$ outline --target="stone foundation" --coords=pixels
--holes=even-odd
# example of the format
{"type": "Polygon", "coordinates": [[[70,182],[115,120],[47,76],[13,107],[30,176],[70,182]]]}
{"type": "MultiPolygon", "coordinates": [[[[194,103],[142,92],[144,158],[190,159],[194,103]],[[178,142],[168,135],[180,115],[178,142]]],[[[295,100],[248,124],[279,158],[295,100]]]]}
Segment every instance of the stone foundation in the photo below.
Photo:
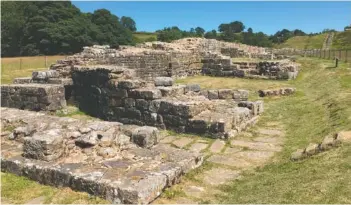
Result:
{"type": "Polygon", "coordinates": [[[89,121],[81,121],[76,119],[55,117],[36,112],[24,111],[8,108],[1,108],[1,126],[9,135],[2,136],[1,145],[1,170],[30,178],[43,184],[61,187],[69,187],[75,190],[88,192],[90,194],[102,197],[114,203],[146,204],[152,202],[167,187],[171,186],[179,181],[180,176],[192,169],[200,166],[203,160],[201,155],[174,148],[168,145],[158,143],[162,136],[156,128],[125,125],[115,122],[89,121]]]}
{"type": "Polygon", "coordinates": [[[297,77],[298,71],[297,65],[287,60],[283,61],[270,62],[266,61],[258,62],[232,62],[232,58],[221,56],[216,57],[202,60],[203,66],[202,73],[205,75],[217,76],[228,77],[256,78],[271,79],[294,79],[297,77]]]}
{"type": "Polygon", "coordinates": [[[294,94],[296,90],[295,88],[279,88],[277,89],[261,90],[258,91],[260,97],[277,96],[285,96],[294,94]]]}
{"type": "Polygon", "coordinates": [[[39,111],[37,110],[54,111],[60,109],[66,106],[65,93],[65,88],[61,85],[36,84],[13,84],[9,85],[1,85],[1,107],[9,107],[21,109],[25,109],[39,111]]]}

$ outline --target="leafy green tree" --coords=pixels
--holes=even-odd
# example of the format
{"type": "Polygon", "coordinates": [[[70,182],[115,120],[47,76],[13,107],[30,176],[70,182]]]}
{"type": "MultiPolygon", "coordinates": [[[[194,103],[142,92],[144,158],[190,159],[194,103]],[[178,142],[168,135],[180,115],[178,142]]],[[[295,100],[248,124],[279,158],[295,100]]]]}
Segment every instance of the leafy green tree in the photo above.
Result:
{"type": "Polygon", "coordinates": [[[196,27],[195,30],[196,36],[201,37],[204,35],[205,31],[204,29],[200,27],[196,27]]]}
{"type": "Polygon", "coordinates": [[[120,20],[120,22],[124,28],[131,30],[130,31],[134,32],[138,29],[136,29],[136,24],[134,20],[132,18],[128,17],[122,16],[120,20]]]}
{"type": "Polygon", "coordinates": [[[181,31],[178,27],[174,26],[173,27],[169,27],[165,28],[162,30],[157,31],[157,40],[159,41],[170,42],[174,40],[180,39],[184,37],[183,31],[181,31]]]}
{"type": "Polygon", "coordinates": [[[204,36],[205,38],[210,39],[216,39],[217,37],[217,31],[215,30],[211,30],[213,31],[206,32],[204,36]]]}

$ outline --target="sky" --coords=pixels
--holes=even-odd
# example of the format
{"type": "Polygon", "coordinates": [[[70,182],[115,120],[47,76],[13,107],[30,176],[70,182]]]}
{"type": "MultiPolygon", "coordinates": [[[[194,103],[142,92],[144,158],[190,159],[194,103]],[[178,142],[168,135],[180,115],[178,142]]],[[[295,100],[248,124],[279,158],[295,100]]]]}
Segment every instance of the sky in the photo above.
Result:
{"type": "Polygon", "coordinates": [[[73,1],[73,4],[79,8],[83,12],[92,12],[97,9],[104,8],[109,10],[118,17],[124,16],[128,16],[134,19],[138,31],[145,31],[152,32],[166,27],[177,26],[184,31],[199,26],[203,28],[207,31],[218,28],[221,23],[228,23],[234,21],[242,21],[247,28],[251,27],[254,32],[263,32],[267,34],[273,34],[277,31],[285,28],[291,30],[296,29],[300,29],[307,33],[314,32],[319,32],[327,28],[341,31],[346,26],[351,24],[351,1],[333,2],[318,2],[314,1],[308,2],[297,1],[293,2],[279,2],[273,1],[269,2],[259,1],[255,2],[251,1],[241,2],[234,1],[232,2],[224,1],[220,2],[196,1],[180,1],[176,2],[166,1],[161,2],[159,1],[148,2],[142,1],[131,2],[119,1],[73,1]]]}

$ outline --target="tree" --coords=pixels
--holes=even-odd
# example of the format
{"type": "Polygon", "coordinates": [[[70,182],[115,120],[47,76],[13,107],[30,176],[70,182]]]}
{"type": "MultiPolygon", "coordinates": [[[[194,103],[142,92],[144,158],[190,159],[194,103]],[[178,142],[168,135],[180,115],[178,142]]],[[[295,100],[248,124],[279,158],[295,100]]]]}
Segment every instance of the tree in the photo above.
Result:
{"type": "Polygon", "coordinates": [[[253,33],[253,29],[252,28],[248,28],[248,33],[252,34],[253,33]]]}
{"type": "Polygon", "coordinates": [[[37,55],[71,54],[81,51],[84,46],[89,46],[95,44],[106,44],[116,46],[126,44],[134,44],[131,31],[123,26],[119,21],[118,17],[112,14],[107,9],[102,9],[98,10],[93,13],[83,13],[69,1],[49,1],[43,2],[39,1],[17,2],[7,2],[1,1],[2,10],[1,14],[2,56],[37,55]]]}
{"type": "Polygon", "coordinates": [[[157,31],[157,39],[158,41],[171,42],[171,41],[179,39],[183,37],[184,35],[183,33],[178,27],[174,26],[173,27],[169,27],[165,28],[162,30],[157,31]]]}
{"type": "Polygon", "coordinates": [[[208,39],[216,39],[217,37],[217,31],[215,30],[211,30],[213,31],[207,32],[205,33],[204,37],[208,39]]]}
{"type": "Polygon", "coordinates": [[[136,24],[134,20],[132,18],[128,17],[122,16],[120,22],[124,28],[131,30],[130,31],[134,32],[138,29],[136,29],[136,24]]]}
{"type": "Polygon", "coordinates": [[[240,33],[241,32],[245,29],[245,27],[243,23],[239,21],[235,21],[228,24],[220,24],[218,28],[218,30],[222,33],[221,38],[223,40],[231,42],[238,41],[240,42],[241,36],[242,35],[236,35],[236,33],[240,33]]]}
{"type": "Polygon", "coordinates": [[[204,29],[200,27],[197,27],[195,28],[196,36],[201,37],[204,35],[205,31],[204,29]]]}

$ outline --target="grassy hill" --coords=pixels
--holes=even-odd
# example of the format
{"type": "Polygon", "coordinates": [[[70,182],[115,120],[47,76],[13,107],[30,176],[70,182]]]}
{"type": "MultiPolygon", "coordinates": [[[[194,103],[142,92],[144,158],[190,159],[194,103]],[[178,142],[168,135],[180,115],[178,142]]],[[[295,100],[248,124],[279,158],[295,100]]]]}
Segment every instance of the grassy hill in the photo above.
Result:
{"type": "MultiPolygon", "coordinates": [[[[277,48],[285,48],[306,49],[318,49],[322,48],[325,39],[327,35],[327,33],[323,33],[315,36],[296,36],[289,39],[285,42],[281,44],[278,44],[273,47],[277,48]]],[[[331,48],[334,49],[351,49],[351,31],[344,31],[340,32],[336,32],[334,35],[333,42],[331,48]]]]}
{"type": "Polygon", "coordinates": [[[345,31],[343,32],[337,32],[334,37],[332,47],[334,49],[351,49],[351,31],[345,31]]]}
{"type": "Polygon", "coordinates": [[[314,36],[296,36],[289,39],[285,42],[281,44],[275,45],[276,48],[286,48],[305,49],[318,49],[322,48],[324,41],[327,35],[327,33],[323,33],[325,34],[322,34],[314,36]]]}
{"type": "Polygon", "coordinates": [[[157,35],[156,33],[148,32],[135,32],[134,34],[133,32],[133,37],[135,38],[137,43],[140,43],[152,41],[156,41],[157,39],[157,35]]]}

